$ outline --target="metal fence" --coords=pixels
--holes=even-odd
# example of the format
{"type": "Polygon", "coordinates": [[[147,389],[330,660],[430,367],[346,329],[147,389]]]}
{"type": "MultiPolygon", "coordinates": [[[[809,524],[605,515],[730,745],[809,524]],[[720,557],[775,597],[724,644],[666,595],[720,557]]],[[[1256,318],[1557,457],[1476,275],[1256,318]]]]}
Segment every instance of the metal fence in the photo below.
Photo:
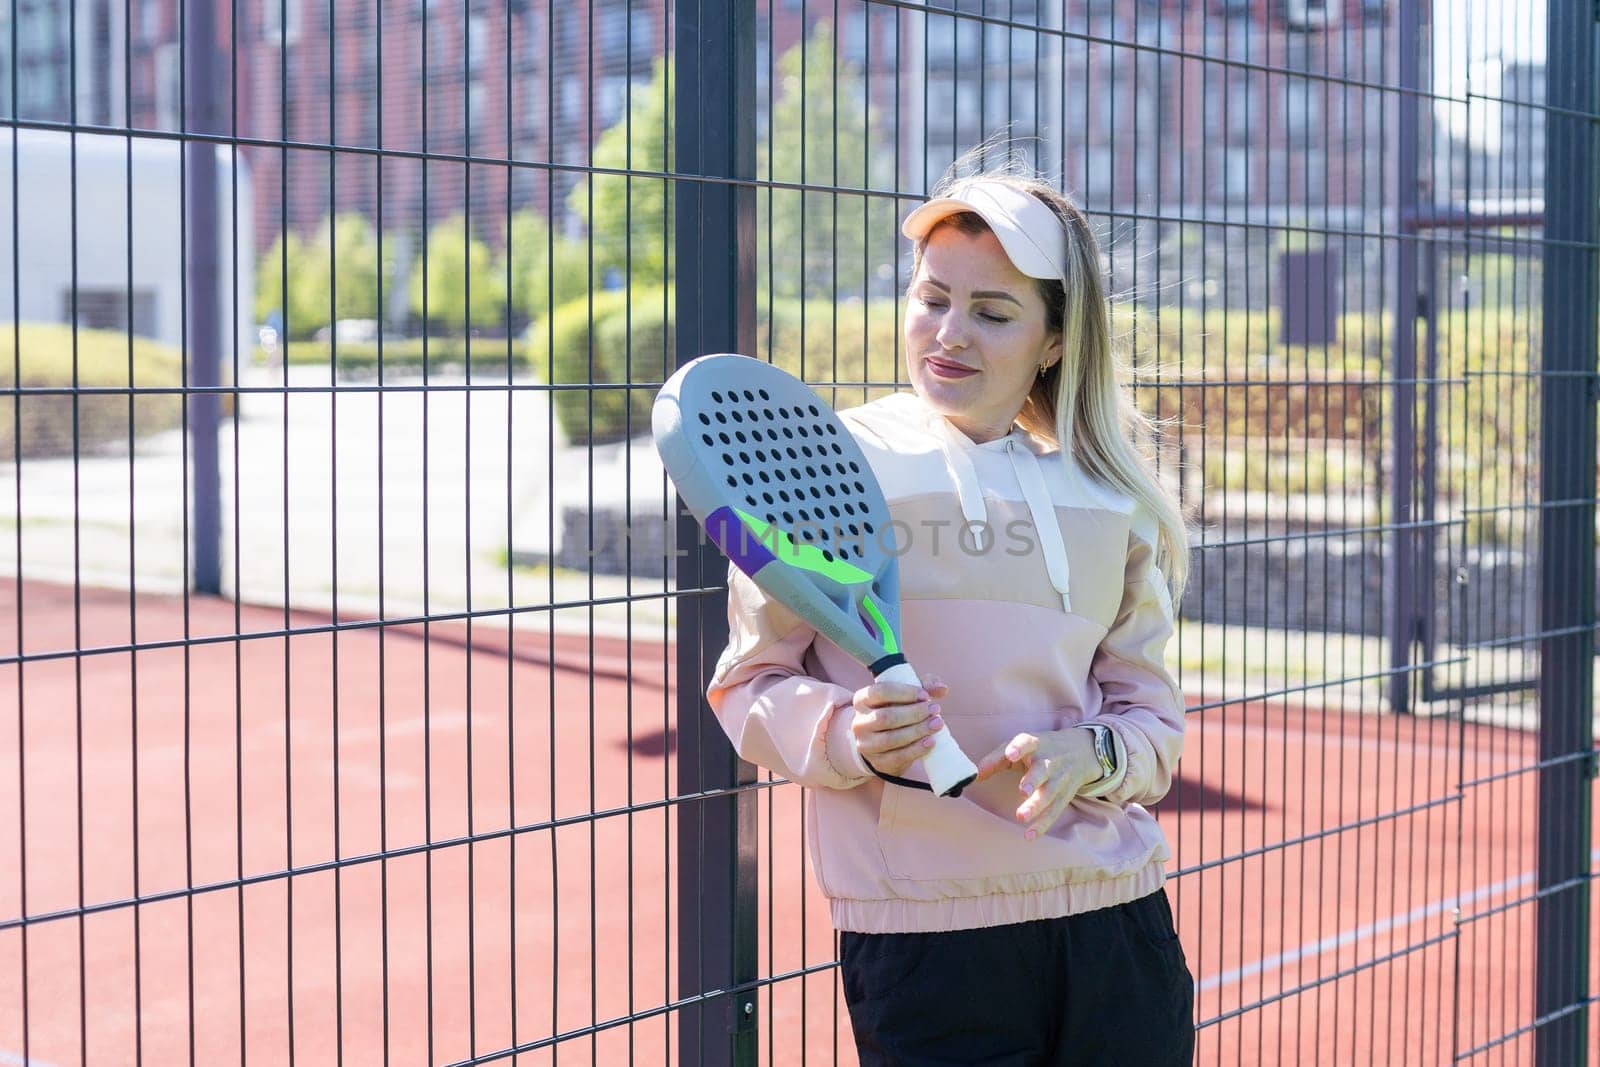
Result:
{"type": "Polygon", "coordinates": [[[725,635],[724,562],[694,536],[643,436],[653,391],[679,361],[728,349],[783,363],[846,406],[905,386],[897,331],[909,261],[895,224],[959,153],[987,139],[1053,173],[1099,225],[1138,401],[1163,422],[1157,455],[1194,514],[1193,579],[1169,656],[1190,703],[1187,755],[1159,817],[1174,848],[1170,889],[1193,972],[1200,1063],[1541,1063],[1600,1061],[1595,904],[1596,58],[1591,5],[1380,0],[673,0],[232,0],[9,0],[0,6],[0,425],[6,613],[0,672],[0,1062],[853,1063],[825,904],[804,867],[802,791],[734,758],[701,697],[725,635]]]}

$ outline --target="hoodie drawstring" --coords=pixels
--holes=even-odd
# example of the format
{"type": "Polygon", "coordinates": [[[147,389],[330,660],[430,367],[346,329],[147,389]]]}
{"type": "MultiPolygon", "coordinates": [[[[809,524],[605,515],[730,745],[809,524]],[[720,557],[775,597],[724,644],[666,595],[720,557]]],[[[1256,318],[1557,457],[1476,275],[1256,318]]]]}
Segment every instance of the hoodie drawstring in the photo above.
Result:
{"type": "MultiPolygon", "coordinates": [[[[1060,597],[1063,611],[1071,612],[1069,589],[1069,564],[1054,506],[1036,455],[1013,438],[1005,441],[1005,448],[1039,539],[1039,544],[1052,585],[1060,597]]],[[[956,490],[962,513],[980,551],[986,548],[989,532],[987,514],[980,483],[967,448],[953,436],[956,432],[942,418],[939,422],[938,439],[946,466],[956,490]]]]}
{"type": "Polygon", "coordinates": [[[939,443],[948,472],[956,488],[961,509],[968,528],[973,531],[976,548],[981,551],[987,547],[988,533],[987,513],[979,480],[967,450],[952,439],[953,429],[941,419],[939,423],[939,443]]]}
{"type": "Polygon", "coordinates": [[[1069,590],[1069,564],[1056,513],[1037,458],[1030,449],[1018,446],[1014,439],[1006,441],[1006,451],[1016,475],[1033,524],[1040,541],[1040,546],[1052,585],[1060,596],[1063,610],[1072,611],[1069,590]]]}

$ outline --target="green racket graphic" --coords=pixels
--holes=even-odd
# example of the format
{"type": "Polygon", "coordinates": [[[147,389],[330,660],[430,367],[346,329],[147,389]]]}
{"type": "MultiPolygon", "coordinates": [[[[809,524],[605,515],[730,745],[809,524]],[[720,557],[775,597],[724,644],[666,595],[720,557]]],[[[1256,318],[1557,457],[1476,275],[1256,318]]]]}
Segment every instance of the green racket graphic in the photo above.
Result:
{"type": "MultiPolygon", "coordinates": [[[[886,500],[860,448],[827,404],[799,379],[763,361],[738,355],[718,354],[699,357],[679,369],[663,386],[653,406],[653,435],[664,466],[686,505],[729,559],[764,590],[869,669],[878,680],[921,686],[900,646],[899,579],[886,500]]],[[[955,797],[976,776],[976,767],[943,729],[923,763],[933,791],[955,797]]]]}

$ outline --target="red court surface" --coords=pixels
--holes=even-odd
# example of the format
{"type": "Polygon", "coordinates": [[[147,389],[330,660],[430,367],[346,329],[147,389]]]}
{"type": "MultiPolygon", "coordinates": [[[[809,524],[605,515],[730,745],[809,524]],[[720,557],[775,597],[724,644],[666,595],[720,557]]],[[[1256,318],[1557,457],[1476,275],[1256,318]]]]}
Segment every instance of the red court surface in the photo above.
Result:
{"type": "MultiPolygon", "coordinates": [[[[658,1064],[678,1060],[670,1015],[658,1009],[676,997],[674,809],[659,806],[673,781],[671,651],[657,642],[547,636],[545,614],[528,614],[515,630],[443,625],[269,637],[45,659],[0,668],[0,925],[0,1064],[452,1063],[643,1013],[646,1017],[496,1062],[658,1064]],[[50,919],[57,911],[125,902],[137,895],[149,903],[50,919]]],[[[1485,1045],[1468,1063],[1532,1063],[1532,1035],[1495,1042],[1532,1021],[1537,777],[1533,734],[1436,719],[1249,702],[1195,712],[1180,784],[1160,809],[1181,875],[1169,884],[1198,991],[1200,1063],[1435,1064],[1485,1045]]],[[[230,602],[162,598],[28,583],[21,592],[21,649],[32,654],[231,635],[237,626],[230,602]]],[[[834,958],[825,907],[804,869],[799,789],[761,789],[761,973],[786,975],[834,958]]],[[[764,1063],[854,1063],[833,970],[826,968],[763,989],[758,1022],[764,1063]]],[[[283,610],[239,608],[244,633],[283,629],[283,610]]],[[[19,618],[17,585],[0,584],[0,618],[19,618]]],[[[1600,1016],[1590,1007],[1591,1059],[1600,1060],[1600,1016]]],[[[294,613],[289,628],[325,626],[327,616],[294,613]]],[[[6,625],[0,655],[17,655],[17,626],[6,625]]]]}

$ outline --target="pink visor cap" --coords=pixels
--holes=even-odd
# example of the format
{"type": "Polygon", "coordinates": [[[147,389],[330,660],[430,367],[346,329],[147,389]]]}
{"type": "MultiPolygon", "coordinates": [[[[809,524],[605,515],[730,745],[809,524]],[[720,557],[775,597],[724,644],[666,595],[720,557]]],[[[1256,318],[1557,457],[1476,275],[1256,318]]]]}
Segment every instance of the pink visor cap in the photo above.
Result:
{"type": "Polygon", "coordinates": [[[1013,264],[1022,274],[1036,278],[1065,280],[1065,233],[1059,217],[1039,199],[1004,182],[977,178],[957,182],[947,194],[919,205],[904,220],[900,232],[913,241],[923,239],[936,224],[954,214],[972,212],[982,217],[994,233],[1013,264]]]}

